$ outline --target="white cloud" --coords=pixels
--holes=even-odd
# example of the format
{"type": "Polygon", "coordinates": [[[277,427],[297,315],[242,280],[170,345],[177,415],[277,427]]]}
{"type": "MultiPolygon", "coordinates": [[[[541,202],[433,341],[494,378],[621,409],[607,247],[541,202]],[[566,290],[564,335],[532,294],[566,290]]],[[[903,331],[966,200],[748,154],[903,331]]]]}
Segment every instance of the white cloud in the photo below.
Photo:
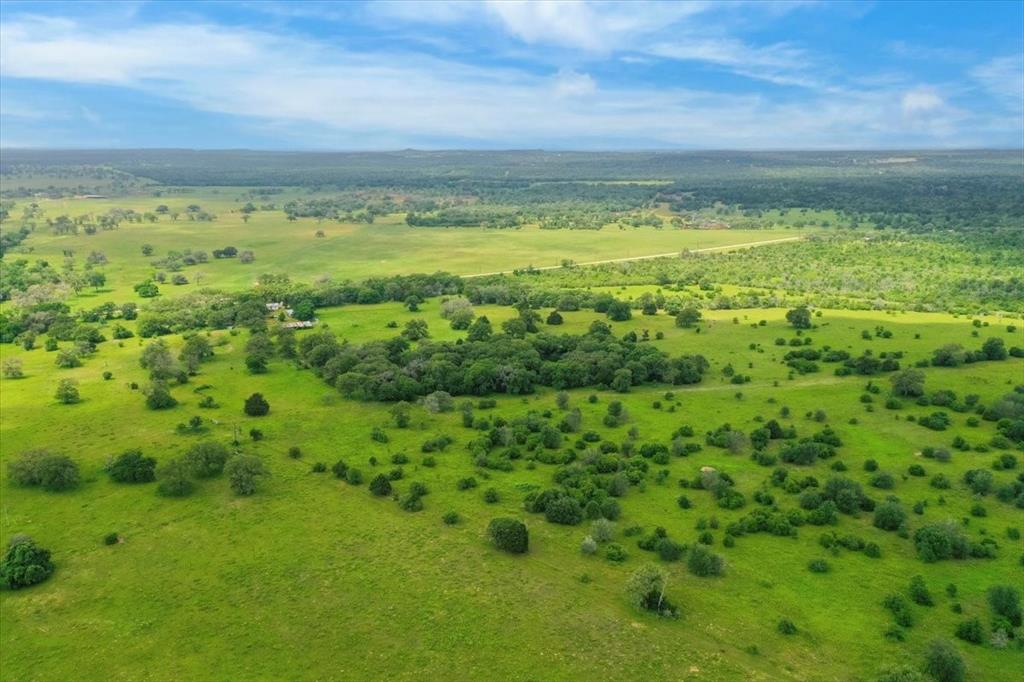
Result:
{"type": "Polygon", "coordinates": [[[933,89],[926,87],[920,87],[904,93],[901,99],[901,106],[904,115],[911,118],[928,114],[941,109],[945,106],[945,102],[933,89]]]}
{"type": "MultiPolygon", "coordinates": [[[[960,134],[966,115],[950,108],[936,92],[923,88],[898,90],[884,87],[856,91],[830,90],[791,102],[778,102],[764,96],[657,86],[600,86],[590,74],[569,67],[544,73],[508,68],[473,66],[413,53],[356,53],[300,36],[208,24],[152,24],[103,29],[67,21],[23,17],[0,26],[0,74],[4,78],[36,79],[73,83],[113,85],[179,101],[200,110],[244,117],[246,121],[278,131],[284,148],[290,139],[303,139],[308,145],[338,148],[371,148],[413,146],[517,146],[584,147],[675,146],[751,148],[880,146],[911,137],[919,143],[977,144],[977,140],[960,134]]],[[[759,69],[760,78],[800,78],[804,53],[789,44],[754,48],[737,41],[707,39],[672,46],[677,59],[695,59],[736,69],[759,69]]],[[[604,19],[585,35],[620,36],[637,25],[604,19]]],[[[521,30],[538,40],[592,41],[582,33],[563,33],[552,39],[535,27],[521,30]]]]}
{"type": "Polygon", "coordinates": [[[970,75],[989,92],[1008,101],[1018,109],[1024,107],[1024,55],[1017,54],[998,57],[978,66],[971,70],[970,75]]]}
{"type": "Polygon", "coordinates": [[[597,52],[608,52],[627,47],[638,38],[664,29],[674,23],[707,10],[711,4],[704,2],[681,2],[675,3],[643,2],[621,3],[561,2],[557,0],[488,0],[486,6],[507,32],[529,44],[548,44],[597,52]]]}
{"type": "Polygon", "coordinates": [[[573,70],[563,69],[556,76],[556,83],[555,90],[558,95],[564,97],[575,97],[593,94],[597,88],[596,83],[590,75],[585,73],[580,73],[573,70]]]}

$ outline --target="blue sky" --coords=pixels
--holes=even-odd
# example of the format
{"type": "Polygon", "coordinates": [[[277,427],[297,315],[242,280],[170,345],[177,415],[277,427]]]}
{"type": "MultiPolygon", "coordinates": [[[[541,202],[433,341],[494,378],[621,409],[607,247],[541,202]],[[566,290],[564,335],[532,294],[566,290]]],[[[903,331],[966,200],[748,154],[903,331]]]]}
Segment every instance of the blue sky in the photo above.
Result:
{"type": "Polygon", "coordinates": [[[1024,3],[628,2],[387,2],[365,3],[240,2],[4,3],[0,5],[0,145],[7,147],[160,147],[302,149],[494,148],[602,149],[710,149],[1024,147],[1024,3]]]}

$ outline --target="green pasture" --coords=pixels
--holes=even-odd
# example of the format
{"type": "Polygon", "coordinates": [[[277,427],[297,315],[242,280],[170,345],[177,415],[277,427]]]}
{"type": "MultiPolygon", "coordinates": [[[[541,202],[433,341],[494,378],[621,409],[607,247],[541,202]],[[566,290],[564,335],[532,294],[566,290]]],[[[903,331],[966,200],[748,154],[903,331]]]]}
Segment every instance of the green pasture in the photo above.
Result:
{"type": "MultiPolygon", "coordinates": [[[[403,215],[384,216],[371,225],[302,219],[288,221],[282,211],[258,211],[245,223],[239,210],[245,203],[241,190],[200,191],[157,197],[120,197],[113,199],[39,199],[44,215],[36,231],[20,249],[14,249],[8,258],[43,258],[59,270],[67,251],[72,251],[80,269],[91,251],[101,251],[110,263],[100,268],[107,276],[107,285],[98,291],[86,288],[70,301],[76,307],[90,307],[109,301],[139,300],[132,287],[162,269],[151,264],[171,251],[198,250],[210,252],[230,246],[255,252],[255,263],[245,264],[236,259],[213,260],[180,270],[190,283],[176,287],[169,282],[159,286],[162,296],[177,296],[202,287],[236,290],[249,289],[263,273],[287,274],[295,281],[311,282],[323,276],[341,280],[441,270],[461,275],[511,271],[516,268],[558,266],[566,259],[581,263],[753,243],[801,235],[805,232],[787,228],[743,230],[708,230],[605,227],[601,230],[543,230],[531,225],[516,229],[458,228],[411,228],[405,224],[403,215]],[[164,214],[157,222],[123,223],[116,230],[60,236],[49,233],[43,221],[65,215],[101,214],[112,208],[130,208],[140,212],[151,211],[161,204],[181,213],[176,221],[164,214]],[[194,203],[217,216],[214,222],[188,221],[184,207],[194,203]],[[154,246],[153,256],[141,255],[144,243],[154,246]]],[[[279,207],[294,193],[271,197],[279,207]]],[[[21,208],[16,207],[11,216],[19,217],[21,208]]]]}
{"type": "MultiPolygon", "coordinates": [[[[701,384],[691,387],[643,386],[625,394],[573,390],[570,403],[583,411],[583,427],[619,443],[635,425],[641,442],[664,442],[684,423],[702,435],[726,422],[747,432],[788,406],[801,437],[824,427],[804,415],[820,408],[844,442],[835,459],[792,470],[825,481],[835,460],[878,502],[893,493],[908,507],[926,500],[924,515],[910,515],[911,531],[928,521],[969,519],[967,535],[998,539],[998,558],[925,564],[915,557],[911,541],[872,527],[870,514],[842,517],[837,527],[802,526],[796,539],[753,534],[723,548],[724,527],[757,507],[751,498],[772,474],[747,456],[712,447],[669,463],[666,483],[648,482],[624,496],[617,539],[630,555],[621,566],[578,551],[588,526],[564,527],[521,511],[528,486],[549,487],[555,466],[518,461],[510,473],[476,470],[464,446],[476,433],[462,427],[458,413],[433,415],[416,406],[410,429],[393,428],[386,405],[348,401],[311,374],[278,359],[266,375],[249,375],[244,366],[245,333],[212,332],[217,356],[185,385],[173,388],[179,406],[153,413],[130,383],[148,380],[137,363],[143,340],[108,341],[78,369],[56,369],[48,352],[0,345],[0,358],[21,358],[26,377],[0,380],[0,461],[34,447],[65,452],[81,464],[84,482],[76,491],[58,494],[14,487],[0,467],[0,537],[25,532],[53,551],[58,571],[42,586],[0,594],[0,677],[6,680],[360,679],[657,680],[871,680],[884,663],[918,662],[927,643],[935,637],[951,638],[966,659],[971,680],[1018,680],[1023,651],[971,645],[952,638],[957,623],[974,615],[989,623],[985,592],[991,584],[1021,584],[1021,542],[1007,539],[1007,528],[1024,526],[1021,511],[990,497],[981,498],[987,517],[970,516],[975,499],[959,480],[967,469],[988,467],[998,452],[955,452],[949,464],[920,458],[924,446],[948,446],[955,434],[982,445],[996,433],[991,421],[967,427],[967,414],[952,413],[953,427],[937,433],[905,419],[936,410],[909,404],[897,411],[861,404],[866,377],[833,377],[829,363],[818,374],[790,377],[775,339],[795,337],[781,310],[706,311],[700,331],[679,329],[665,313],[612,324],[616,335],[648,329],[651,342],[670,354],[703,353],[713,365],[701,384]],[[223,477],[202,482],[189,499],[158,498],[152,485],[113,484],[102,469],[110,456],[135,447],[164,462],[203,437],[229,443],[238,429],[242,451],[261,456],[273,474],[254,497],[235,498],[223,477]],[[683,611],[676,622],[631,610],[622,589],[632,570],[657,558],[620,533],[627,526],[664,527],[678,542],[695,543],[699,518],[719,520],[712,549],[727,560],[724,577],[694,578],[682,563],[662,564],[671,574],[668,595],[683,611]],[[401,451],[409,456],[398,491],[419,480],[430,488],[423,512],[411,513],[310,467],[343,459],[370,478],[393,467],[390,456],[401,451]],[[916,622],[901,645],[883,638],[893,619],[880,603],[888,593],[904,590],[914,574],[922,574],[937,603],[931,608],[912,605],[916,622]],[[748,501],[743,510],[721,510],[707,491],[679,489],[677,480],[694,477],[704,465],[728,472],[748,501]],[[530,553],[516,558],[493,550],[483,535],[489,519],[505,515],[523,518],[530,528],[530,553]],[[834,530],[880,544],[881,559],[846,551],[833,557],[817,543],[821,533],[834,530]],[[431,469],[422,465],[421,443],[444,432],[456,439],[431,469]],[[862,465],[870,457],[898,479],[893,491],[874,490],[862,465]],[[78,379],[83,402],[65,407],[52,399],[56,382],[65,377],[78,379]],[[272,412],[262,419],[242,416],[242,400],[256,390],[268,397],[272,412]],[[628,425],[607,429],[600,421],[611,400],[623,400],[631,416],[628,425]],[[205,435],[180,435],[174,427],[197,413],[208,423],[205,435]],[[955,482],[949,491],[930,488],[928,478],[943,471],[955,482]],[[827,575],[808,572],[807,561],[821,556],[833,566],[827,575]],[[733,385],[720,372],[728,363],[752,381],[733,385]],[[964,614],[954,614],[944,588],[955,583],[964,614]],[[800,633],[786,638],[775,629],[781,617],[794,621],[800,633]],[[198,410],[198,386],[222,407],[198,410]],[[486,505],[481,494],[493,485],[502,495],[498,504],[486,505]],[[458,492],[455,481],[473,474],[481,484],[458,492]],[[928,477],[905,476],[911,463],[924,464],[928,477]],[[374,425],[387,430],[388,444],[369,439],[374,425]],[[440,516],[453,509],[462,523],[445,527],[440,516]],[[114,531],[124,542],[104,547],[101,538],[114,531]],[[675,504],[682,492],[694,502],[687,511],[675,504]],[[245,435],[257,426],[266,438],[254,443],[245,435]],[[286,455],[293,444],[302,448],[301,460],[286,455]]],[[[31,238],[39,256],[66,240],[106,251],[119,276],[109,296],[125,301],[125,288],[145,266],[138,244],[210,249],[248,233],[258,261],[248,269],[236,262],[209,264],[210,284],[239,287],[274,262],[300,280],[332,267],[340,278],[371,274],[373,248],[347,243],[345,235],[386,239],[401,251],[405,270],[489,268],[488,257],[548,236],[546,232],[416,231],[398,225],[324,226],[329,238],[313,241],[314,222],[289,223],[259,214],[245,227],[224,214],[216,224],[133,225],[93,237],[31,238]],[[465,251],[420,252],[421,240],[480,241],[465,251]]],[[[807,333],[815,347],[904,352],[907,366],[947,342],[975,348],[991,335],[1022,346],[1021,321],[982,317],[987,326],[941,314],[824,311],[807,333]],[[892,332],[891,339],[860,337],[878,325],[892,332]]],[[[432,298],[415,314],[396,303],[317,310],[320,323],[353,343],[392,337],[408,319],[425,318],[434,339],[457,340],[432,298]]],[[[1024,378],[1021,360],[927,369],[927,390],[948,389],[991,403],[1024,378]]],[[[492,413],[512,418],[533,410],[559,412],[552,391],[524,397],[502,396],[492,413]]],[[[550,234],[577,240],[579,248],[610,249],[618,232],[550,234]]],[[[544,330],[580,334],[599,314],[564,312],[565,325],[544,330]]],[[[511,308],[478,306],[496,325],[515,314],[511,308]]],[[[783,509],[797,508],[797,497],[769,487],[783,509]]],[[[560,258],[556,240],[532,251],[560,258]]],[[[993,471],[998,485],[1011,481],[1018,471],[993,471]]],[[[684,239],[692,233],[665,231],[646,237],[684,239]]],[[[182,339],[167,337],[176,355],[182,339]]]]}

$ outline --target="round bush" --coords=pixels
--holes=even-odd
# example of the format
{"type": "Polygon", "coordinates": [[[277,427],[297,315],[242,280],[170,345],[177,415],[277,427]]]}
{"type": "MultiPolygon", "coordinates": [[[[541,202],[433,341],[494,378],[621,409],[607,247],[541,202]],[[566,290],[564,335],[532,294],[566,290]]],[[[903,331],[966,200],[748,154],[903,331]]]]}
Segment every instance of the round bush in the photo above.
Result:
{"type": "Polygon", "coordinates": [[[529,538],[528,529],[522,521],[506,517],[493,518],[489,524],[486,532],[497,548],[509,553],[520,554],[528,552],[529,538]]]}
{"type": "Polygon", "coordinates": [[[724,561],[721,556],[715,554],[701,545],[697,545],[690,552],[687,562],[688,568],[692,574],[701,577],[717,576],[722,574],[724,567],[724,561]]]}
{"type": "Polygon", "coordinates": [[[55,566],[50,558],[51,554],[48,550],[38,547],[30,537],[23,535],[19,535],[12,538],[5,555],[0,562],[0,584],[9,589],[22,589],[45,581],[55,571],[55,566]]]}
{"type": "Polygon", "coordinates": [[[144,483],[154,481],[156,477],[156,459],[143,456],[141,450],[135,449],[126,451],[114,459],[108,466],[108,471],[112,480],[123,483],[144,483]]]}
{"type": "Polygon", "coordinates": [[[616,543],[610,543],[606,546],[605,553],[605,559],[614,563],[620,563],[624,561],[628,558],[628,554],[622,546],[616,543]]]}
{"type": "Polygon", "coordinates": [[[783,618],[778,623],[777,628],[780,633],[784,635],[795,635],[798,631],[796,626],[790,619],[783,618]]]}
{"type": "Polygon", "coordinates": [[[392,487],[391,482],[387,475],[383,474],[379,474],[370,482],[369,489],[372,494],[379,497],[384,497],[390,495],[392,491],[392,487]]]}

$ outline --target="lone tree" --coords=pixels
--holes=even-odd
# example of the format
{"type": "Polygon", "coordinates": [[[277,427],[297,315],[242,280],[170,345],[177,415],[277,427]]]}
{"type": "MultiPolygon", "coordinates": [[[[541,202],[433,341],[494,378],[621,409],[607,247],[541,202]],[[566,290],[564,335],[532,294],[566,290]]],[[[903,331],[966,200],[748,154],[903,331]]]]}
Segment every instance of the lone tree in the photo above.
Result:
{"type": "Polygon", "coordinates": [[[270,412],[270,406],[261,393],[254,393],[247,398],[244,405],[244,411],[246,415],[255,417],[260,416],[264,416],[270,412]]]}
{"type": "Polygon", "coordinates": [[[811,327],[811,313],[806,305],[802,305],[790,310],[786,314],[786,319],[794,328],[801,329],[807,329],[811,327]]]}
{"type": "Polygon", "coordinates": [[[380,497],[384,497],[391,494],[392,490],[392,485],[387,475],[383,474],[378,474],[371,482],[369,486],[370,491],[376,496],[380,497]]]}
{"type": "Polygon", "coordinates": [[[961,682],[966,679],[966,669],[962,658],[957,650],[948,641],[936,639],[931,642],[926,652],[924,671],[938,682],[961,682]]]}
{"type": "Polygon", "coordinates": [[[397,428],[408,428],[410,421],[410,406],[408,402],[404,401],[401,401],[394,404],[390,409],[390,413],[397,428]]]}
{"type": "Polygon", "coordinates": [[[153,381],[144,391],[146,395],[146,404],[148,408],[154,410],[169,409],[177,405],[177,401],[171,394],[167,384],[162,381],[153,381]]]}
{"type": "Polygon", "coordinates": [[[0,562],[0,585],[12,590],[28,587],[45,581],[56,568],[50,557],[50,551],[37,546],[32,538],[26,535],[16,535],[10,540],[6,554],[0,562]]]}
{"type": "Polygon", "coordinates": [[[667,581],[667,575],[664,570],[651,564],[647,564],[637,569],[630,577],[627,582],[626,591],[631,604],[636,608],[655,612],[664,615],[675,615],[676,609],[665,598],[664,594],[667,581]]]}
{"type": "Polygon", "coordinates": [[[702,313],[696,308],[691,306],[682,309],[676,316],[675,321],[676,326],[683,328],[690,328],[702,320],[702,313]]]}
{"type": "Polygon", "coordinates": [[[506,552],[516,554],[527,553],[529,540],[527,526],[520,520],[504,517],[492,519],[488,527],[488,535],[497,547],[506,552]]]}
{"type": "Polygon", "coordinates": [[[62,404],[72,404],[80,402],[81,399],[77,385],[77,380],[66,378],[60,380],[55,395],[55,399],[62,404]]]}
{"type": "Polygon", "coordinates": [[[191,472],[188,465],[180,459],[173,459],[162,465],[158,472],[159,480],[157,487],[158,494],[167,497],[185,497],[192,492],[194,485],[190,478],[191,472]]]}
{"type": "Polygon", "coordinates": [[[898,372],[890,377],[893,388],[893,394],[903,397],[918,397],[924,395],[925,375],[921,370],[909,368],[898,372]]]}
{"type": "Polygon", "coordinates": [[[251,495],[256,492],[258,482],[262,478],[270,475],[260,458],[254,455],[237,455],[229,460],[225,468],[231,488],[236,494],[243,496],[251,495]]]}
{"type": "Polygon", "coordinates": [[[22,361],[17,358],[6,358],[3,363],[2,371],[5,378],[12,379],[22,378],[24,375],[22,361]]]}
{"type": "Polygon", "coordinates": [[[229,453],[225,446],[214,441],[206,441],[194,444],[186,453],[182,461],[184,465],[192,476],[199,478],[208,478],[219,475],[224,469],[229,453]]]}
{"type": "Polygon", "coordinates": [[[144,457],[140,449],[135,449],[126,451],[112,460],[107,468],[112,480],[123,483],[144,483],[154,481],[156,477],[156,459],[149,457],[144,457]]]}

